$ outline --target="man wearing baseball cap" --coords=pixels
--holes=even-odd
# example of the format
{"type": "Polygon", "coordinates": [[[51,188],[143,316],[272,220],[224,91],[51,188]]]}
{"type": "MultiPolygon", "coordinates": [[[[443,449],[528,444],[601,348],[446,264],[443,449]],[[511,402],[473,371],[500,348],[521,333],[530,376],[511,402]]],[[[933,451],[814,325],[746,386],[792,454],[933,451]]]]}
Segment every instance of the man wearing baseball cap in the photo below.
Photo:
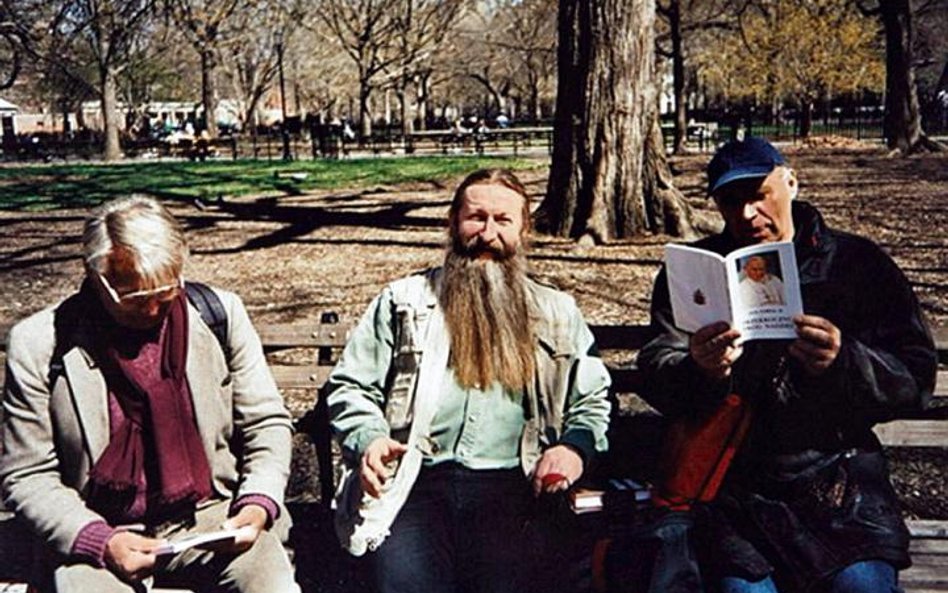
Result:
{"type": "Polygon", "coordinates": [[[897,571],[909,565],[908,534],[873,425],[925,406],[933,391],[937,361],[933,343],[910,285],[895,263],[870,240],[829,228],[816,208],[796,199],[799,180],[778,150],[762,138],[749,138],[722,145],[708,166],[708,191],[726,223],[723,233],[698,241],[695,246],[724,255],[741,246],[780,241],[794,242],[805,313],[795,318],[797,339],[743,342],[739,331],[721,320],[688,335],[674,326],[664,269],[658,276],[653,293],[651,326],[658,336],[643,348],[637,362],[648,378],[642,396],[664,414],[673,417],[702,416],[733,392],[751,404],[751,427],[714,502],[695,507],[695,541],[705,580],[726,593],[811,591],[875,593],[897,591],[897,571]]]}

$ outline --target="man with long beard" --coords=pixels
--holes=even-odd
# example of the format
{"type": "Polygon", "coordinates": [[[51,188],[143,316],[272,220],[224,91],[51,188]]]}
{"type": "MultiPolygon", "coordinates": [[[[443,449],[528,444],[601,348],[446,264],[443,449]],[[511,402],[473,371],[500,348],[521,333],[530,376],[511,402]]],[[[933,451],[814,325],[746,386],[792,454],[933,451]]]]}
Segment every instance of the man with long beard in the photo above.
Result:
{"type": "Polygon", "coordinates": [[[527,278],[526,243],[529,227],[528,197],[521,183],[509,170],[480,170],[468,176],[457,189],[449,211],[449,248],[442,267],[393,282],[376,298],[354,332],[328,382],[330,415],[348,470],[337,497],[337,530],[344,546],[355,555],[370,554],[380,592],[520,592],[526,588],[523,558],[529,553],[526,526],[534,496],[564,490],[579,479],[593,456],[606,450],[608,372],[595,350],[594,340],[572,297],[527,278]]]}

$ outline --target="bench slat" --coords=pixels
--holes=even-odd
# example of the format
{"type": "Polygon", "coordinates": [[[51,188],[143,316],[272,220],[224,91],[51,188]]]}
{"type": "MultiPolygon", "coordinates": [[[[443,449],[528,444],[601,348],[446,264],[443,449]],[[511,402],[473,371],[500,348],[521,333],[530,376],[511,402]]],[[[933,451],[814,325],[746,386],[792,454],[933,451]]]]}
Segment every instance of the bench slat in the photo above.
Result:
{"type": "Polygon", "coordinates": [[[898,420],[874,426],[874,431],[884,445],[896,447],[902,446],[919,447],[931,447],[948,446],[948,421],[942,420],[898,420]]]}
{"type": "Polygon", "coordinates": [[[308,347],[312,348],[325,347],[344,347],[351,326],[347,324],[317,324],[313,325],[297,323],[289,324],[267,324],[258,326],[257,331],[266,350],[297,347],[308,347]]]}
{"type": "Polygon", "coordinates": [[[317,389],[325,383],[331,370],[331,367],[313,364],[309,365],[271,365],[271,370],[278,386],[281,390],[288,389],[317,389]]]}
{"type": "MultiPolygon", "coordinates": [[[[316,324],[316,329],[310,330],[306,321],[293,323],[259,324],[256,327],[265,346],[278,347],[307,346],[315,347],[322,346],[344,346],[346,337],[353,325],[348,323],[332,324],[316,324]]],[[[600,349],[607,350],[612,349],[635,350],[641,348],[647,341],[650,336],[648,325],[591,325],[590,327],[600,349]]],[[[948,326],[939,326],[932,329],[936,347],[942,358],[948,357],[948,326]]],[[[0,323],[0,336],[5,337],[13,323],[0,323]]],[[[5,339],[0,342],[0,349],[5,349],[5,339]]]]}
{"type": "Polygon", "coordinates": [[[948,542],[948,520],[926,520],[914,519],[906,522],[913,538],[921,538],[944,539],[948,542]]]}
{"type": "Polygon", "coordinates": [[[917,553],[927,558],[940,556],[945,558],[945,561],[948,562],[948,539],[920,537],[914,537],[911,542],[911,550],[913,554],[917,553]]]}

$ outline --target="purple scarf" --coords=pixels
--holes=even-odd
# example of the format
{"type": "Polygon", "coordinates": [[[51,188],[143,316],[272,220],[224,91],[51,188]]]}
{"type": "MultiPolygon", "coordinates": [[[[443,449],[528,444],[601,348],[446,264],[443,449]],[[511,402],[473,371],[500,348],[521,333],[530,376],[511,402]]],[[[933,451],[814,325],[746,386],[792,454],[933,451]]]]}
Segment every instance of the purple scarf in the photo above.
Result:
{"type": "Polygon", "coordinates": [[[125,419],[112,430],[109,443],[90,471],[92,508],[103,506],[113,511],[102,513],[127,518],[136,500],[141,497],[143,486],[148,488],[148,515],[163,515],[162,511],[195,503],[211,495],[211,474],[191,407],[191,395],[185,374],[188,345],[188,315],[186,298],[183,293],[171,303],[168,314],[159,331],[157,352],[161,360],[152,360],[155,350],[149,351],[143,340],[135,340],[128,352],[122,352],[115,344],[129,343],[128,331],[118,327],[98,334],[100,359],[109,389],[120,405],[125,419]]]}

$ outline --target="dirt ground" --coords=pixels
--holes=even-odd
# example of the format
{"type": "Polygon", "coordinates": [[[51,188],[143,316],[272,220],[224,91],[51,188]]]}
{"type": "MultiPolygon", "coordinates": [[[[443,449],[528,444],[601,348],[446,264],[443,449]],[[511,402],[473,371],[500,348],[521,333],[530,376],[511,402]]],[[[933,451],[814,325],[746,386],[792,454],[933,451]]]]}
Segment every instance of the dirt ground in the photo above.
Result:
{"type": "MultiPolygon", "coordinates": [[[[394,187],[365,187],[303,195],[229,199],[213,204],[174,203],[171,208],[187,225],[192,254],[186,276],[233,290],[242,295],[255,322],[314,320],[324,311],[335,311],[343,318],[356,318],[385,283],[407,273],[440,263],[444,241],[442,221],[455,181],[394,187]]],[[[801,199],[817,204],[831,225],[873,238],[897,261],[912,283],[932,324],[948,325],[948,155],[925,155],[904,159],[887,159],[879,149],[788,147],[784,150],[801,177],[801,199]]],[[[554,283],[575,296],[590,323],[646,322],[650,289],[667,236],[650,236],[597,247],[579,247],[561,238],[535,237],[532,243],[532,270],[540,279],[554,283]]],[[[74,291],[81,276],[79,237],[84,211],[66,209],[40,213],[0,211],[0,326],[5,326],[74,291]]],[[[910,517],[948,518],[948,457],[945,450],[900,453],[895,461],[897,486],[910,517]]],[[[697,208],[711,207],[703,197],[705,154],[673,159],[677,183],[697,208]]],[[[547,181],[544,162],[523,176],[535,200],[540,201],[547,181]]],[[[306,402],[290,402],[296,413],[301,413],[306,402]]]]}

